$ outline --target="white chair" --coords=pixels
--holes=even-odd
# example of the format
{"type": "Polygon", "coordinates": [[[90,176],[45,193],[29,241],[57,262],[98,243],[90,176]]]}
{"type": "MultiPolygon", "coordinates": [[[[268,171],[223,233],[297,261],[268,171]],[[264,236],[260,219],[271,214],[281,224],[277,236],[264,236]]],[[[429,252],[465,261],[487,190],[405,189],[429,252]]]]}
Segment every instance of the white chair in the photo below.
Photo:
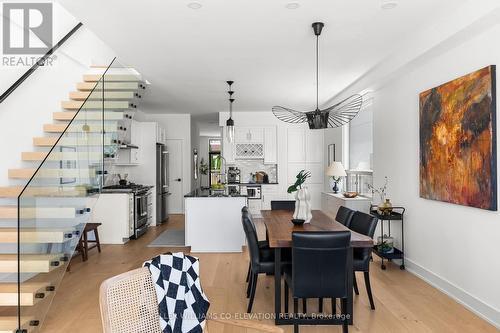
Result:
{"type": "MultiPolygon", "coordinates": [[[[145,267],[129,271],[106,280],[101,284],[100,291],[100,306],[103,329],[103,333],[161,333],[161,329],[159,323],[157,297],[150,273],[145,267]]],[[[233,327],[231,331],[238,332],[244,332],[248,329],[254,332],[283,333],[282,329],[276,326],[272,326],[250,321],[239,320],[208,319],[205,331],[207,333],[210,326],[210,333],[222,331],[227,327],[233,327]]]]}

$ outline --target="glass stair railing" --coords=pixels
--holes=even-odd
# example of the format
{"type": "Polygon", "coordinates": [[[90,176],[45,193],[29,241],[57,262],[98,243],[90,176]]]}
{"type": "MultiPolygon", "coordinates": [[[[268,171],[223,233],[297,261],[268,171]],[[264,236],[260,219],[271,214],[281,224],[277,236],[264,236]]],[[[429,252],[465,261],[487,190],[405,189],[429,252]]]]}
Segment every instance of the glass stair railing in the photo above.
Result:
{"type": "Polygon", "coordinates": [[[140,75],[132,69],[120,65],[114,60],[110,66],[91,69],[92,73],[84,76],[83,82],[77,84],[77,90],[69,94],[69,101],[63,101],[61,105],[63,111],[54,112],[54,123],[42,125],[47,136],[33,138],[34,151],[22,153],[23,163],[30,166],[24,168],[10,169],[8,173],[12,186],[0,187],[0,286],[0,332],[27,333],[39,331],[82,234],[86,223],[92,221],[92,209],[100,193],[108,171],[118,153],[120,144],[125,140],[129,124],[144,93],[145,85],[140,75]]]}

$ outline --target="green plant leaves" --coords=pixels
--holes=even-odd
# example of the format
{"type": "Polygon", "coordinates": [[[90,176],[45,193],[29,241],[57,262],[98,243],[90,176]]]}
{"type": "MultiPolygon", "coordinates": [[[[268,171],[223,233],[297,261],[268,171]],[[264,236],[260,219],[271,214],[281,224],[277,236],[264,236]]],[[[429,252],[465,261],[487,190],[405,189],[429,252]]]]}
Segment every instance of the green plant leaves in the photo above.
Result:
{"type": "Polygon", "coordinates": [[[307,178],[311,177],[311,173],[308,171],[302,170],[297,174],[295,184],[294,184],[290,186],[287,191],[288,193],[292,193],[302,188],[302,184],[306,181],[307,178]]]}

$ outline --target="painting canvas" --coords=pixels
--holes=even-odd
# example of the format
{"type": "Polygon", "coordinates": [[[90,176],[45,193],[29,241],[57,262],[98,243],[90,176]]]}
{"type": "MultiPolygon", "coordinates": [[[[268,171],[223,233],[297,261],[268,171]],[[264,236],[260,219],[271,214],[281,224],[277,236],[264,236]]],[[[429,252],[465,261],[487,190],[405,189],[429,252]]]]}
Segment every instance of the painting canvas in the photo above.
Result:
{"type": "Polygon", "coordinates": [[[496,99],[495,66],[489,66],[424,92],[420,93],[420,196],[423,198],[497,211],[496,119],[496,99]]]}

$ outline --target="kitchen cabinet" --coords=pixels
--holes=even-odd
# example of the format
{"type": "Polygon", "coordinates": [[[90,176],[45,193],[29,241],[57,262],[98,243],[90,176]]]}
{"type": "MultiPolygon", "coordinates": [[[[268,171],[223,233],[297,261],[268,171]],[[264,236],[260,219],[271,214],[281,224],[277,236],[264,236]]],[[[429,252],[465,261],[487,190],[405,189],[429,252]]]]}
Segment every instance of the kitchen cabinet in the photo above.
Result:
{"type": "Polygon", "coordinates": [[[340,206],[346,207],[356,211],[360,211],[368,214],[371,202],[369,198],[359,196],[355,198],[346,198],[340,193],[336,194],[329,192],[323,192],[321,195],[321,210],[325,213],[332,218],[336,218],[335,217],[340,206]]]}
{"type": "Polygon", "coordinates": [[[275,126],[270,127],[265,127],[264,130],[264,164],[277,164],[277,131],[275,126]]]}
{"type": "Polygon", "coordinates": [[[264,143],[264,129],[261,127],[245,127],[235,126],[235,142],[238,143],[264,143]]]}
{"type": "Polygon", "coordinates": [[[133,235],[134,231],[134,197],[132,193],[104,193],[99,196],[93,209],[93,221],[101,223],[99,230],[99,236],[101,244],[123,244],[129,241],[129,237],[133,235]]]}
{"type": "Polygon", "coordinates": [[[271,210],[271,201],[275,200],[279,200],[278,185],[273,184],[271,185],[262,185],[261,189],[262,201],[261,209],[264,210],[271,210]]]}
{"type": "Polygon", "coordinates": [[[167,136],[166,129],[161,126],[161,125],[157,123],[156,131],[157,131],[156,137],[157,141],[157,143],[164,144],[166,144],[167,140],[167,136]]]}
{"type": "Polygon", "coordinates": [[[248,199],[248,209],[252,216],[258,218],[262,216],[261,214],[262,206],[262,200],[258,199],[248,199]]]}
{"type": "Polygon", "coordinates": [[[222,155],[224,158],[227,164],[234,164],[235,162],[235,144],[228,141],[226,131],[226,127],[223,127],[222,136],[223,141],[222,144],[222,155]]]}
{"type": "Polygon", "coordinates": [[[141,133],[142,129],[141,127],[141,123],[134,120],[130,121],[130,128],[127,136],[124,142],[131,145],[129,146],[120,148],[118,153],[118,157],[115,164],[118,165],[137,165],[141,163],[141,133]],[[138,148],[131,148],[130,146],[134,146],[138,148]]]}

